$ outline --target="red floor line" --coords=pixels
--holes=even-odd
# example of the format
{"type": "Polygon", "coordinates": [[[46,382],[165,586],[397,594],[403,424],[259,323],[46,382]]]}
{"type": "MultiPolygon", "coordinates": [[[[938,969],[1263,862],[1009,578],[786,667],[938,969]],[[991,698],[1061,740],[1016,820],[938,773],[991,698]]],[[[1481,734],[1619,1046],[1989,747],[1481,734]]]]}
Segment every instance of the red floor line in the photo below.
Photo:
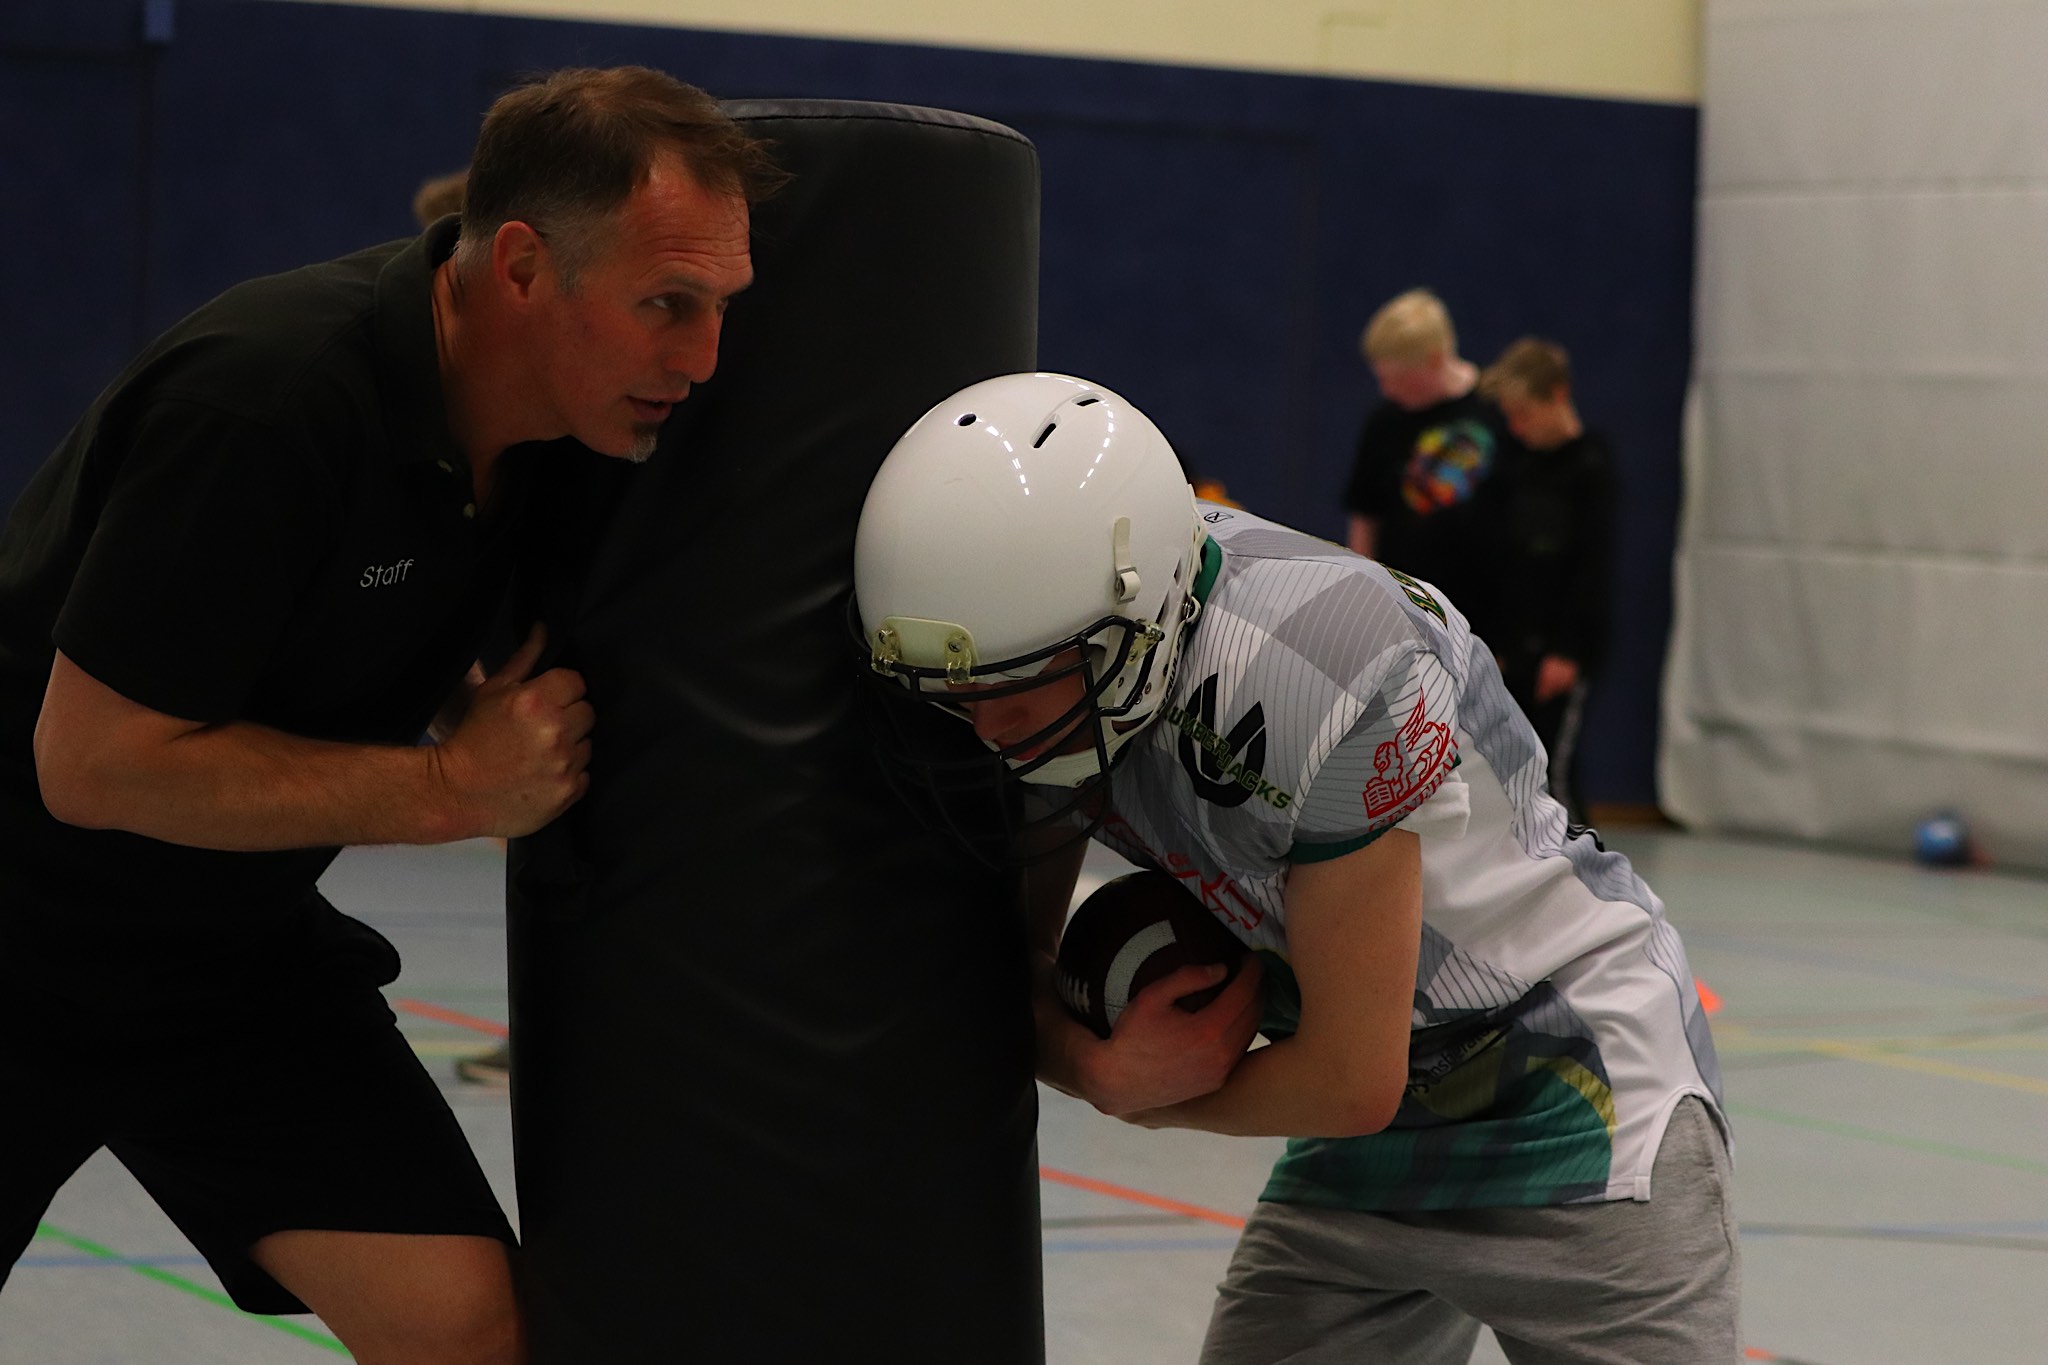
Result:
{"type": "Polygon", "coordinates": [[[395,1010],[432,1020],[457,1026],[502,1039],[508,1036],[509,1030],[506,1025],[425,1002],[409,999],[394,999],[389,1002],[395,1010]]]}
{"type": "Polygon", "coordinates": [[[1208,1208],[1170,1199],[1053,1168],[1040,1166],[1040,1174],[1042,1179],[1156,1209],[1206,1221],[1234,1229],[1242,1229],[1245,1225],[1245,1219],[1208,1208]]]}

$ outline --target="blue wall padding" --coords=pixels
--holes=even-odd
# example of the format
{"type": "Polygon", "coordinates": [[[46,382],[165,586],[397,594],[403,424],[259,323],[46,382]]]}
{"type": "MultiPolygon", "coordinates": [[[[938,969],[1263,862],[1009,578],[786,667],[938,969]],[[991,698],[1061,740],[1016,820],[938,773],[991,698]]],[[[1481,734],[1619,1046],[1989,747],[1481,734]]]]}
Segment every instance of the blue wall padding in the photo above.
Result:
{"type": "Polygon", "coordinates": [[[131,48],[125,52],[96,53],[78,48],[26,56],[0,49],[0,203],[8,241],[0,253],[0,298],[6,307],[4,357],[0,359],[0,503],[10,504],[21,484],[105,382],[132,356],[144,334],[142,299],[147,235],[143,175],[149,62],[131,48]]]}
{"type": "Polygon", "coordinates": [[[230,283],[410,232],[409,200],[420,179],[464,164],[481,110],[518,73],[571,64],[649,63],[725,96],[865,98],[959,109],[1010,124],[1039,144],[1044,170],[1041,365],[1083,373],[1122,391],[1157,418],[1193,470],[1219,477],[1253,510],[1341,539],[1338,499],[1358,421],[1374,393],[1355,341],[1371,309],[1401,289],[1426,283],[1450,302],[1467,356],[1484,363],[1522,332],[1549,334],[1573,350],[1583,412],[1613,439],[1626,479],[1613,652],[1584,740],[1585,790],[1594,801],[1653,801],[1657,690],[1668,626],[1681,405],[1689,368],[1697,112],[1688,107],[920,47],[259,0],[177,0],[170,43],[145,42],[143,0],[30,0],[0,17],[0,179],[12,241],[1,257],[12,352],[0,369],[0,498],[10,499],[79,411],[147,337],[230,283]]]}

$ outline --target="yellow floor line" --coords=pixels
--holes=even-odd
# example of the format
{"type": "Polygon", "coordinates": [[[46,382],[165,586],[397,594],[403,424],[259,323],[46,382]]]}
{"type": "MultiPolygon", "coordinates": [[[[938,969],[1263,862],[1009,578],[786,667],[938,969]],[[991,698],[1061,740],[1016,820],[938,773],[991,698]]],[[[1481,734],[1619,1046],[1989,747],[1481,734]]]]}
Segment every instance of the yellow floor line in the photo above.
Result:
{"type": "Polygon", "coordinates": [[[1831,1040],[1807,1040],[1795,1045],[1802,1049],[1848,1060],[1864,1062],[2022,1091],[2031,1094],[2048,1095],[2048,1080],[1880,1050],[1867,1045],[1831,1040]]]}
{"type": "MultiPolygon", "coordinates": [[[[1954,1034],[1872,1035],[1849,1039],[1818,1039],[1830,1045],[1877,1051],[1938,1052],[2048,1052],[2048,1035],[2036,1033],[2010,1034],[1983,1034],[1963,1032],[1954,1034]]],[[[1717,1025],[1713,1033],[1718,1049],[1731,1055],[1796,1051],[1808,1048],[1815,1040],[1808,1037],[1717,1025]]]]}

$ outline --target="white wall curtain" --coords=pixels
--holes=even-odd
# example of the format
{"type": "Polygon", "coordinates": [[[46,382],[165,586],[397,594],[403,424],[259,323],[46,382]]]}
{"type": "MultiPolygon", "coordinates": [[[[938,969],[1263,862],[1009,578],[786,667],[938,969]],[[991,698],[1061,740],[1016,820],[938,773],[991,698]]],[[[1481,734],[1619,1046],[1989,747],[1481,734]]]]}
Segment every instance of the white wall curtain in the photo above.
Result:
{"type": "Polygon", "coordinates": [[[1696,373],[1676,574],[1677,608],[1665,689],[1660,784],[1665,809],[1689,826],[1779,833],[1905,851],[1917,820],[1940,806],[1958,810],[1995,861],[2048,867],[2048,3],[2007,0],[1707,0],[1696,373]]]}

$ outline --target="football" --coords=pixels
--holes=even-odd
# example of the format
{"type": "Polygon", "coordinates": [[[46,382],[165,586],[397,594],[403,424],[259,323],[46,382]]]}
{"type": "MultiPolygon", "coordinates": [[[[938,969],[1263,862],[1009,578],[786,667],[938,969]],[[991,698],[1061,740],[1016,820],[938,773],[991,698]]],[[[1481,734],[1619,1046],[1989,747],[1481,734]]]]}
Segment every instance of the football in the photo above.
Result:
{"type": "Polygon", "coordinates": [[[1055,967],[1055,987],[1068,1010],[1098,1036],[1106,1039],[1129,1000],[1151,983],[1190,963],[1224,963],[1230,971],[1221,983],[1180,998],[1178,1005],[1191,1012],[1212,1000],[1237,973],[1248,950],[1176,877],[1147,869],[1115,878],[1098,887],[1073,911],[1061,940],[1055,967]]]}

